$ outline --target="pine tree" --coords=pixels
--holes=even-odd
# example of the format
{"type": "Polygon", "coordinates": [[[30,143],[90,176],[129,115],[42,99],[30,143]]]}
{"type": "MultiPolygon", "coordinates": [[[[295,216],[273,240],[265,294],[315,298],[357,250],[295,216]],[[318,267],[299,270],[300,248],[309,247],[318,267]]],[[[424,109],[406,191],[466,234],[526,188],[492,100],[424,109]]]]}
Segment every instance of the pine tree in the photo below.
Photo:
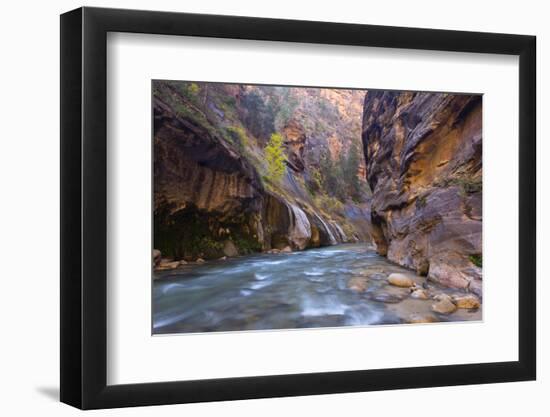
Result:
{"type": "Polygon", "coordinates": [[[357,201],[361,198],[361,185],[359,179],[357,175],[360,163],[359,151],[355,145],[356,144],[352,144],[348,152],[343,168],[344,179],[347,185],[349,194],[351,198],[357,201]]]}
{"type": "Polygon", "coordinates": [[[284,152],[283,138],[281,134],[277,133],[273,133],[269,141],[264,150],[265,156],[268,166],[268,178],[275,183],[280,182],[286,170],[286,156],[284,152]]]}

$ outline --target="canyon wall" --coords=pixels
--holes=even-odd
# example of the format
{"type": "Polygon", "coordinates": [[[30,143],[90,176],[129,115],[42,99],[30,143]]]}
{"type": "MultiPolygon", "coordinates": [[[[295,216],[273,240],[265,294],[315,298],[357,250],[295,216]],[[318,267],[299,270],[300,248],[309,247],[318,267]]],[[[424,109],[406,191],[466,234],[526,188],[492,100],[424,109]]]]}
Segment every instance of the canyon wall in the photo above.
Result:
{"type": "Polygon", "coordinates": [[[448,286],[469,290],[482,296],[482,97],[477,95],[380,91],[369,91],[364,99],[362,134],[367,179],[373,193],[368,215],[373,239],[379,253],[399,264],[415,270],[429,279],[448,286]]]}
{"type": "MultiPolygon", "coordinates": [[[[320,99],[319,90],[264,88],[236,85],[155,81],[153,85],[154,209],[154,247],[169,259],[180,260],[212,259],[270,250],[296,250],[367,239],[367,227],[361,206],[351,201],[342,202],[320,190],[313,190],[318,173],[321,155],[344,155],[352,140],[360,141],[359,135],[352,136],[350,129],[360,130],[361,107],[354,106],[352,117],[347,113],[340,114],[336,104],[354,100],[355,104],[362,103],[363,93],[341,93],[320,99]],[[286,167],[282,178],[270,178],[266,161],[265,148],[273,132],[280,132],[284,139],[283,148],[286,167]],[[340,144],[346,149],[332,150],[329,138],[341,134],[340,144]],[[319,125],[329,113],[334,123],[328,128],[319,125]],[[357,215],[349,220],[346,212],[351,211],[357,215]]],[[[348,107],[342,104],[342,112],[349,112],[348,107]]]]}

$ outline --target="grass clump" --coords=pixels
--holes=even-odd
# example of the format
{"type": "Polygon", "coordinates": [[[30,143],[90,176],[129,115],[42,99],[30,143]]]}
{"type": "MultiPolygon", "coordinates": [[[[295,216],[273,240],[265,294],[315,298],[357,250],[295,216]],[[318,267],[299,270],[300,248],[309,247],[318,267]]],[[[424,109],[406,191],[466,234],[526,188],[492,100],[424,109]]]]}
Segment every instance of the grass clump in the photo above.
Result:
{"type": "Polygon", "coordinates": [[[443,187],[447,187],[449,186],[456,185],[460,186],[460,190],[463,195],[467,195],[476,193],[482,191],[482,178],[467,178],[461,177],[459,178],[451,178],[440,182],[434,185],[443,187]]]}
{"type": "Polygon", "coordinates": [[[240,126],[231,126],[226,129],[232,141],[238,148],[243,153],[247,151],[249,144],[249,139],[245,129],[240,126]]]}

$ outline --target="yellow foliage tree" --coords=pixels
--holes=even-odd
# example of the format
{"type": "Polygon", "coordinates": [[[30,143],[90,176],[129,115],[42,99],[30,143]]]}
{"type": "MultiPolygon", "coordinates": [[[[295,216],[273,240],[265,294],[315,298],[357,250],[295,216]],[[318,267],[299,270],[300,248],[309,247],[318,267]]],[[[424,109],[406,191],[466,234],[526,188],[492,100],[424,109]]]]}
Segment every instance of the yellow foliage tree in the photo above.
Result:
{"type": "Polygon", "coordinates": [[[265,157],[268,167],[268,172],[267,177],[274,182],[280,182],[286,170],[286,156],[284,152],[284,141],[282,135],[278,133],[273,133],[271,136],[269,141],[264,150],[265,157]]]}

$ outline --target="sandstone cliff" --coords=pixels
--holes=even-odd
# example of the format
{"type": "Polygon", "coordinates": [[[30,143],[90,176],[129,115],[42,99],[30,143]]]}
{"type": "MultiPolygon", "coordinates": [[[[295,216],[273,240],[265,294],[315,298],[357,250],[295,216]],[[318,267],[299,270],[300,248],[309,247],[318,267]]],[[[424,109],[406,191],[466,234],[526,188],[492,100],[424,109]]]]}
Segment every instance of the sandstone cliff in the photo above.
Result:
{"type": "Polygon", "coordinates": [[[164,257],[189,260],[215,258],[259,251],[291,249],[298,250],[350,241],[369,240],[364,205],[369,191],[364,178],[364,160],[354,160],[354,152],[360,149],[361,110],[364,93],[345,90],[332,93],[325,90],[246,86],[242,85],[153,81],[154,139],[154,244],[164,257]],[[285,171],[280,180],[270,177],[266,163],[265,148],[271,135],[279,131],[284,140],[285,171]],[[354,171],[346,174],[353,179],[349,188],[340,171],[334,174],[342,159],[354,171]]]}
{"type": "Polygon", "coordinates": [[[414,269],[420,274],[445,285],[469,290],[481,296],[482,212],[482,129],[481,95],[455,95],[439,93],[423,93],[380,91],[369,91],[364,99],[362,134],[363,148],[366,164],[367,179],[373,192],[369,216],[371,232],[379,253],[401,265],[414,269]]]}

